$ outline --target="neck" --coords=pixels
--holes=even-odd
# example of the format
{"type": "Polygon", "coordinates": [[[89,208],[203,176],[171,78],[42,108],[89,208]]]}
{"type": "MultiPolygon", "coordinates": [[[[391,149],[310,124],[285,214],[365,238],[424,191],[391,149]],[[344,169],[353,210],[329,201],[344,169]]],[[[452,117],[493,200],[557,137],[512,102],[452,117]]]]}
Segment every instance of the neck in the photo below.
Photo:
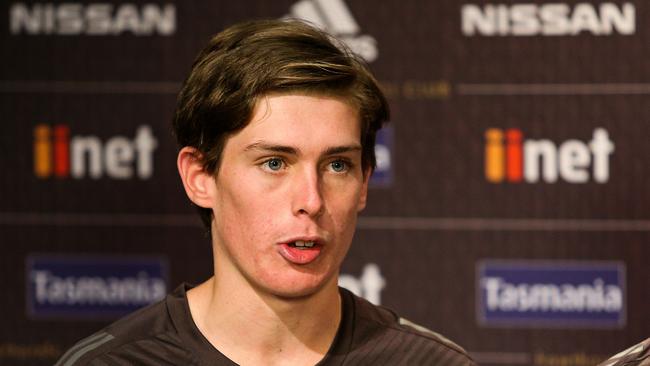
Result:
{"type": "Polygon", "coordinates": [[[336,278],[332,278],[322,289],[312,295],[296,298],[284,298],[265,293],[227,278],[226,274],[218,274],[189,292],[188,297],[192,316],[199,329],[212,345],[229,358],[241,365],[254,364],[281,364],[312,365],[318,362],[327,352],[336,334],[341,317],[341,302],[336,278]]]}

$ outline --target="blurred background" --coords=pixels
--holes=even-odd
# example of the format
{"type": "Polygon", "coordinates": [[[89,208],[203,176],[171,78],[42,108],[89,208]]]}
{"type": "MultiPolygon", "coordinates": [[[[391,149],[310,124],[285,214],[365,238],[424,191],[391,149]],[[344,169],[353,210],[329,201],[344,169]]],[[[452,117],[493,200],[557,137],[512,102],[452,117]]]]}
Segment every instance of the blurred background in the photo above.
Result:
{"type": "Polygon", "coordinates": [[[0,3],[0,111],[3,120],[0,138],[0,277],[5,290],[1,298],[0,365],[51,365],[69,346],[121,316],[157,300],[183,282],[199,283],[211,275],[211,251],[198,217],[184,195],[175,167],[176,151],[170,125],[177,94],[196,54],[211,36],[231,24],[247,19],[292,17],[305,19],[340,37],[367,62],[379,80],[392,106],[392,119],[378,137],[378,168],[372,179],[369,204],[359,221],[355,241],[342,270],[341,284],[373,302],[394,309],[405,317],[443,334],[463,346],[481,365],[593,365],[650,335],[650,208],[650,143],[650,1],[579,1],[383,0],[108,1],[59,2],[7,1],[0,3]]]}

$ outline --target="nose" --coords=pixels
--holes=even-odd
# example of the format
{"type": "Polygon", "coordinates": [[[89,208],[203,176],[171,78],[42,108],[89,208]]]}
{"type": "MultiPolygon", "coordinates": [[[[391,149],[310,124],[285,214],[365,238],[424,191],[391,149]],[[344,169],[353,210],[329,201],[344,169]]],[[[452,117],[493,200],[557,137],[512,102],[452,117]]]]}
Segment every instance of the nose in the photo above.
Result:
{"type": "Polygon", "coordinates": [[[309,217],[315,218],[321,215],[324,209],[324,204],[321,189],[321,180],[316,168],[309,169],[307,168],[297,174],[291,183],[292,197],[292,210],[295,216],[305,215],[309,217]]]}

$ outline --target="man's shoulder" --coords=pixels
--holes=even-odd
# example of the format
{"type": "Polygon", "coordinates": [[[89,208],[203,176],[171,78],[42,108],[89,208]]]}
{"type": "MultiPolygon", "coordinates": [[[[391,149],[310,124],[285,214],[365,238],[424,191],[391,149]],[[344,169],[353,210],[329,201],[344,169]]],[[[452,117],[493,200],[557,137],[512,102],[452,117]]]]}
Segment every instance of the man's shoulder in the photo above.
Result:
{"type": "Polygon", "coordinates": [[[386,356],[378,356],[377,360],[386,357],[390,358],[392,364],[406,364],[475,365],[475,363],[463,348],[440,334],[401,317],[393,311],[385,307],[372,304],[364,299],[352,294],[354,299],[356,316],[358,320],[358,329],[361,347],[368,345],[376,349],[381,349],[386,356]]]}
{"type": "Polygon", "coordinates": [[[121,365],[140,364],[166,364],[173,359],[187,359],[187,352],[181,345],[181,341],[174,327],[173,321],[167,307],[167,298],[141,309],[115,322],[98,332],[79,341],[66,352],[54,366],[69,366],[101,364],[121,365]]]}
{"type": "Polygon", "coordinates": [[[618,353],[597,366],[619,366],[646,365],[650,364],[650,338],[648,338],[643,341],[618,353]]]}

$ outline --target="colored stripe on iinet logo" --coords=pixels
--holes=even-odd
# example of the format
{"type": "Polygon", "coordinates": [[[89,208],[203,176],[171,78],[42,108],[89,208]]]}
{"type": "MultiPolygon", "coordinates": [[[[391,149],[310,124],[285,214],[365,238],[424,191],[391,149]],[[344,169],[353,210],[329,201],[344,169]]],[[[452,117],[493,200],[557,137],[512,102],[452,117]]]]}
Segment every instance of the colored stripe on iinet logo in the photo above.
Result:
{"type": "Polygon", "coordinates": [[[606,183],[609,179],[610,174],[609,157],[614,151],[614,145],[610,139],[607,131],[603,128],[596,128],[593,132],[593,137],[588,143],[573,139],[568,140],[558,145],[551,141],[546,139],[535,140],[529,139],[524,140],[522,131],[516,128],[508,129],[504,133],[502,129],[490,128],[485,133],[485,176],[488,181],[494,183],[508,182],[515,183],[521,182],[536,183],[541,179],[547,183],[555,183],[560,178],[569,183],[587,183],[590,179],[590,173],[596,183],[606,183]]]}
{"type": "Polygon", "coordinates": [[[129,179],[135,176],[143,180],[151,177],[153,173],[153,153],[157,146],[157,140],[153,135],[150,127],[145,125],[139,126],[133,139],[122,136],[114,136],[103,142],[96,136],[70,136],[70,128],[66,125],[57,125],[53,127],[43,124],[34,127],[34,174],[40,178],[47,178],[53,175],[60,178],[72,177],[78,180],[87,177],[98,179],[104,176],[115,179],[129,179]]]}

